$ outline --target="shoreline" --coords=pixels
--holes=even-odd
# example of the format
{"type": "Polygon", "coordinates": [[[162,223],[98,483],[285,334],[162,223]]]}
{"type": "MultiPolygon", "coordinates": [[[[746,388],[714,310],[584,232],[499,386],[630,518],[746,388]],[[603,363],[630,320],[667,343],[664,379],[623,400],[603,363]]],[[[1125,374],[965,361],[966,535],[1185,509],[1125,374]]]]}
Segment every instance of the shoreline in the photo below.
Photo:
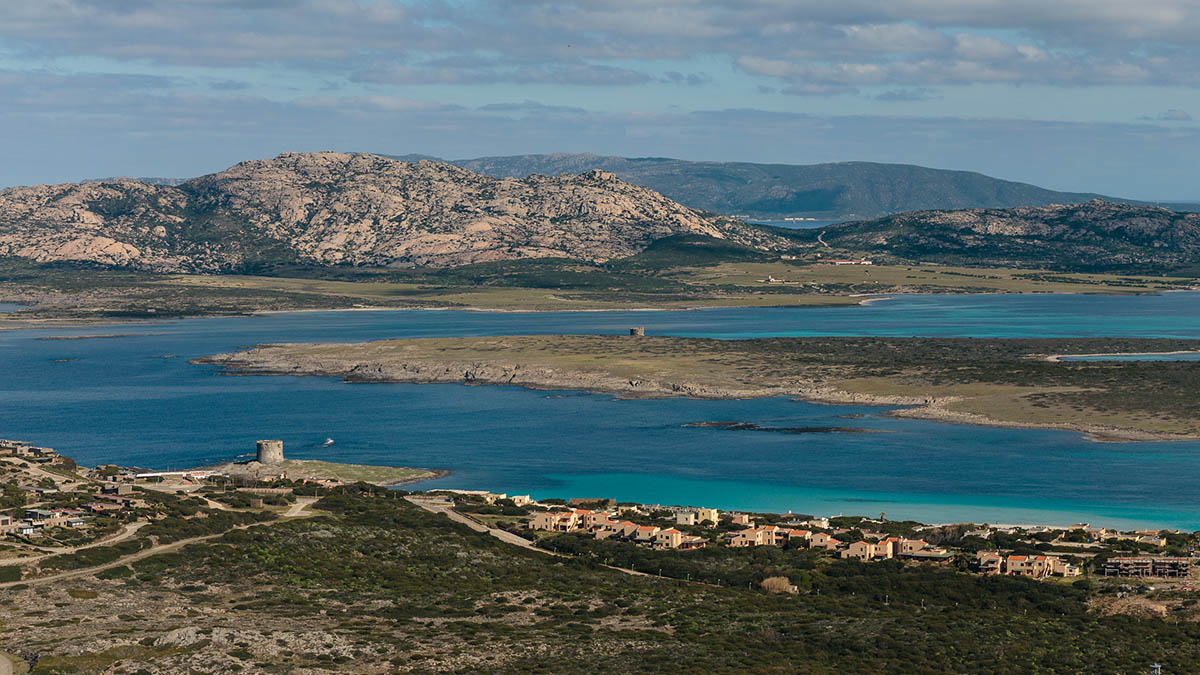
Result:
{"type": "MultiPolygon", "coordinates": [[[[531,314],[631,312],[682,312],[730,309],[799,309],[867,306],[874,302],[893,299],[892,297],[871,297],[853,302],[834,303],[759,305],[751,304],[669,306],[665,307],[634,306],[630,307],[533,309],[480,307],[474,306],[450,307],[407,306],[365,306],[291,309],[248,309],[236,312],[191,314],[162,318],[133,318],[41,317],[37,318],[19,317],[20,310],[0,313],[0,331],[35,329],[53,330],[87,326],[162,325],[184,320],[228,318],[250,318],[261,316],[326,312],[374,312],[391,311],[466,312],[490,314],[531,314]]],[[[856,298],[860,295],[841,296],[813,296],[823,298],[856,298]]],[[[939,295],[935,294],[912,294],[917,295],[939,295]]]]}
{"type": "Polygon", "coordinates": [[[242,462],[228,461],[206,466],[186,469],[182,472],[195,471],[199,472],[208,471],[218,472],[237,477],[257,477],[258,471],[282,471],[286,473],[313,474],[296,476],[301,479],[326,480],[339,480],[348,484],[363,482],[381,487],[394,487],[444,478],[452,474],[452,469],[430,469],[384,465],[362,464],[314,459],[289,458],[284,460],[284,464],[293,463],[287,466],[271,464],[259,464],[255,459],[242,462]],[[361,469],[387,471],[419,471],[420,475],[380,480],[370,480],[336,475],[342,469],[348,469],[352,471],[361,469]],[[320,467],[308,466],[296,466],[295,463],[308,463],[324,465],[330,470],[323,472],[320,467]],[[315,475],[326,472],[324,476],[315,475]]]}
{"type": "Polygon", "coordinates": [[[235,311],[190,314],[168,317],[119,318],[113,317],[96,318],[76,316],[26,318],[19,316],[22,311],[35,308],[38,304],[4,303],[20,305],[21,309],[0,312],[0,331],[36,328],[53,329],[65,329],[73,326],[163,324],[181,320],[212,318],[241,318],[279,314],[325,312],[426,311],[454,311],[505,314],[697,311],[720,309],[797,309],[868,306],[874,303],[906,296],[979,296],[1036,295],[1125,296],[1151,296],[1169,293],[1200,292],[1200,287],[1182,289],[1087,291],[1040,291],[1022,292],[953,290],[949,288],[936,292],[895,292],[859,293],[844,295],[813,295],[814,298],[845,298],[857,301],[844,303],[691,305],[658,307],[646,306],[536,309],[470,306],[451,307],[407,306],[365,306],[282,309],[259,309],[247,308],[235,311]],[[31,325],[4,325],[24,323],[31,325]]]}
{"type": "Polygon", "coordinates": [[[535,391],[571,391],[609,395],[622,399],[685,398],[705,400],[726,400],[783,397],[796,398],[807,402],[837,405],[863,405],[890,408],[884,414],[900,418],[922,419],[936,422],[1005,428],[1065,431],[1080,434],[1086,441],[1107,443],[1200,441],[1200,435],[1145,431],[1094,424],[1024,422],[999,420],[979,414],[949,410],[946,406],[962,399],[955,397],[923,397],[854,393],[827,386],[806,384],[769,388],[761,387],[727,388],[684,382],[665,382],[623,379],[606,373],[568,372],[552,368],[459,361],[400,362],[387,364],[332,360],[305,362],[303,358],[280,361],[254,361],[253,351],[272,345],[259,345],[250,350],[190,359],[191,364],[219,366],[221,374],[233,376],[303,376],[336,377],[347,383],[455,384],[471,386],[516,386],[535,391]]]}

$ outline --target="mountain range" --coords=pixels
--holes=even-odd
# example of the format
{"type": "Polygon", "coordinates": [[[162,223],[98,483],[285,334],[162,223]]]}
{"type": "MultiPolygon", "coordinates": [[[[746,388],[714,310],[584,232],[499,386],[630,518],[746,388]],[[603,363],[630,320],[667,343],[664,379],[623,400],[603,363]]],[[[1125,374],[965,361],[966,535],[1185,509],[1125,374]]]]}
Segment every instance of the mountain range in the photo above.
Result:
{"type": "MultiPolygon", "coordinates": [[[[445,161],[482,174],[498,177],[523,177],[533,174],[556,175],[598,169],[612,173],[626,181],[649,188],[689,207],[766,221],[794,215],[831,220],[869,219],[906,211],[1012,207],[1078,203],[1095,198],[1132,203],[1143,203],[1090,193],[1059,192],[1024,183],[1002,180],[973,172],[936,169],[912,165],[863,162],[846,162],[803,165],[689,161],[659,157],[629,158],[588,154],[553,154],[505,156],[445,161]]],[[[423,155],[396,156],[403,160],[438,159],[423,155]]],[[[1197,205],[1168,204],[1178,210],[1197,210],[1197,205]]]]}
{"type": "Polygon", "coordinates": [[[275,158],[243,162],[221,172],[171,186],[126,180],[10,188],[0,191],[0,256],[17,256],[43,262],[69,260],[161,271],[248,271],[275,264],[402,266],[451,266],[484,261],[558,257],[598,262],[637,253],[654,241],[674,235],[699,235],[759,248],[778,246],[782,239],[736,220],[687,208],[648,189],[624,182],[610,173],[593,170],[574,176],[494,178],[448,164],[426,161],[408,163],[373,155],[323,152],[282,154],[275,158]]]}
{"type": "Polygon", "coordinates": [[[1095,198],[1079,204],[993,209],[909,212],[868,221],[840,224],[818,230],[792,230],[785,233],[794,240],[904,261],[932,261],[954,264],[1022,267],[1087,272],[1120,271],[1156,274],[1169,272],[1193,276],[1200,270],[1200,213],[1180,213],[1160,207],[1109,202],[1095,198]]]}

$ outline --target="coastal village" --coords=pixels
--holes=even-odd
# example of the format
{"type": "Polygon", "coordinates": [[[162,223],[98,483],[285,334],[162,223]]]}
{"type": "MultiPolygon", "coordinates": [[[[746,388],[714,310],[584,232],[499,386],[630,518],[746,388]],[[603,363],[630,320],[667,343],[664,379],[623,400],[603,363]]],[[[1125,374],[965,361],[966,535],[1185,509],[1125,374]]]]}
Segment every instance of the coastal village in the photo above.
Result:
{"type": "MultiPolygon", "coordinates": [[[[350,664],[355,652],[350,646],[312,645],[293,631],[287,615],[273,616],[263,630],[237,628],[240,618],[261,595],[257,577],[238,584],[216,582],[203,570],[182,571],[199,554],[270,540],[271,532],[301,531],[346,553],[321,561],[323,575],[366,561],[380,551],[357,541],[364,529],[334,517],[339,504],[393,514],[392,532],[403,541],[410,526],[458,541],[448,552],[459,556],[466,541],[486,560],[505,550],[512,560],[573,560],[575,580],[607,568],[619,574],[606,577],[613,588],[680,585],[701,590],[725,587],[754,603],[797,603],[797,611],[816,602],[854,603],[853,594],[834,585],[849,575],[879,587],[878,601],[886,605],[888,583],[912,574],[948,588],[994,576],[1005,593],[1055,593],[1058,584],[1097,614],[1193,620],[1200,590],[1195,568],[1197,533],[1168,530],[1119,531],[1081,523],[1065,527],[919,523],[878,517],[754,513],[697,506],[621,502],[609,497],[540,498],[481,490],[428,489],[421,492],[329,477],[289,476],[281,442],[266,440],[232,470],[202,469],[159,471],[110,465],[85,468],[51,449],[16,441],[0,441],[0,586],[20,615],[0,656],[21,665],[24,658],[48,674],[53,664],[105,659],[107,663],[176,653],[178,639],[209,661],[201,672],[236,672],[268,654],[288,654],[308,664],[350,664]],[[172,612],[178,626],[200,621],[215,635],[234,634],[215,651],[202,647],[208,639],[186,627],[162,629],[161,612],[172,612]],[[99,601],[121,604],[104,626],[76,619],[99,601]],[[31,637],[47,621],[61,627],[53,656],[44,659],[46,645],[31,637]],[[30,597],[47,594],[61,600],[41,609],[29,608],[30,597]],[[127,639],[115,638],[132,621],[141,627],[127,639]]],[[[528,591],[488,586],[488,601],[466,605],[471,615],[499,601],[506,607],[528,607],[529,616],[556,626],[536,578],[528,591]]],[[[419,589],[445,560],[434,556],[412,581],[419,589]]],[[[443,665],[464,663],[458,651],[439,656],[443,665]]],[[[395,611],[407,612],[405,594],[397,594],[395,611]]],[[[290,604],[295,590],[277,587],[290,604]]],[[[564,615],[574,619],[580,609],[573,606],[564,615]]],[[[935,593],[927,584],[914,593],[935,593]]]]}
{"type": "MultiPolygon", "coordinates": [[[[1081,523],[1065,527],[958,524],[929,525],[862,517],[823,517],[723,511],[715,508],[619,502],[609,498],[543,499],[485,491],[445,489],[406,495],[425,504],[430,499],[488,531],[513,533],[532,546],[553,546],[557,537],[585,537],[596,541],[686,555],[706,550],[768,547],[811,550],[831,560],[955,566],[968,573],[1068,580],[1082,576],[1190,580],[1198,550],[1195,534],[1171,530],[1120,531],[1081,523]]],[[[0,439],[0,480],[4,480],[5,498],[0,514],[1,565],[33,556],[120,540],[146,524],[166,517],[159,494],[193,495],[205,505],[220,508],[270,509],[294,503],[297,492],[321,494],[349,484],[338,479],[288,478],[285,472],[271,469],[284,461],[280,441],[258,441],[253,478],[207,469],[161,472],[108,465],[84,470],[53,450],[18,441],[0,439]]],[[[186,517],[206,517],[199,511],[186,517]]]]}

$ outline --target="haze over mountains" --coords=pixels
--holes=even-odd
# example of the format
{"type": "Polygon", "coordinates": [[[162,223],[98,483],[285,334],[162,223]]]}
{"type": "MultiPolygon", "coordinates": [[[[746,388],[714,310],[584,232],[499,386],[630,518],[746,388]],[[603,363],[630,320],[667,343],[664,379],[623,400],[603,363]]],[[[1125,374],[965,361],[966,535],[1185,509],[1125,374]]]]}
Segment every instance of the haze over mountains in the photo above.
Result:
{"type": "Polygon", "coordinates": [[[1122,204],[1097,199],[1078,204],[1004,209],[979,209],[903,213],[871,221],[841,224],[818,231],[797,232],[792,236],[842,249],[893,256],[905,260],[929,260],[947,263],[1001,265],[1079,271],[1136,271],[1144,273],[1178,272],[1191,275],[1200,270],[1200,213],[1182,213],[1155,206],[1122,204]]]}
{"type": "Polygon", "coordinates": [[[224,171],[171,186],[126,180],[12,188],[0,191],[0,256],[17,256],[38,261],[72,260],[163,271],[244,271],[279,263],[446,266],[493,260],[558,257],[597,261],[632,255],[658,239],[679,234],[702,235],[760,247],[778,244],[779,238],[730,218],[699,212],[598,170],[572,176],[497,179],[439,162],[406,163],[374,155],[334,153],[285,153],[275,158],[242,162],[224,171]]]}
{"type": "MultiPolygon", "coordinates": [[[[560,153],[540,155],[521,155],[444,161],[487,175],[499,177],[522,177],[532,174],[556,175],[598,169],[610,172],[629,182],[647,187],[685,205],[714,212],[763,219],[799,216],[833,220],[863,219],[916,210],[1011,207],[1077,203],[1098,197],[1111,201],[1145,203],[1088,193],[1059,192],[1028,184],[993,178],[976,172],[942,170],[911,165],[852,162],[801,165],[734,162],[699,162],[665,158],[628,158],[587,154],[560,153]]],[[[397,156],[404,160],[437,159],[421,155],[397,156]]]]}

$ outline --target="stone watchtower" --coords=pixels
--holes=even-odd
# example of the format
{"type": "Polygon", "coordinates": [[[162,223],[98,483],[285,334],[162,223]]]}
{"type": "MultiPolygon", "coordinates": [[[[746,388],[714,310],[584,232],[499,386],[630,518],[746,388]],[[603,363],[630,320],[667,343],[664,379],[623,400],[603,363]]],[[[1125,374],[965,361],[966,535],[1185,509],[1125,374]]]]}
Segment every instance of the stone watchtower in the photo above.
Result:
{"type": "Polygon", "coordinates": [[[284,461],[283,448],[283,442],[280,440],[259,440],[257,443],[257,462],[266,464],[278,463],[284,461]]]}

